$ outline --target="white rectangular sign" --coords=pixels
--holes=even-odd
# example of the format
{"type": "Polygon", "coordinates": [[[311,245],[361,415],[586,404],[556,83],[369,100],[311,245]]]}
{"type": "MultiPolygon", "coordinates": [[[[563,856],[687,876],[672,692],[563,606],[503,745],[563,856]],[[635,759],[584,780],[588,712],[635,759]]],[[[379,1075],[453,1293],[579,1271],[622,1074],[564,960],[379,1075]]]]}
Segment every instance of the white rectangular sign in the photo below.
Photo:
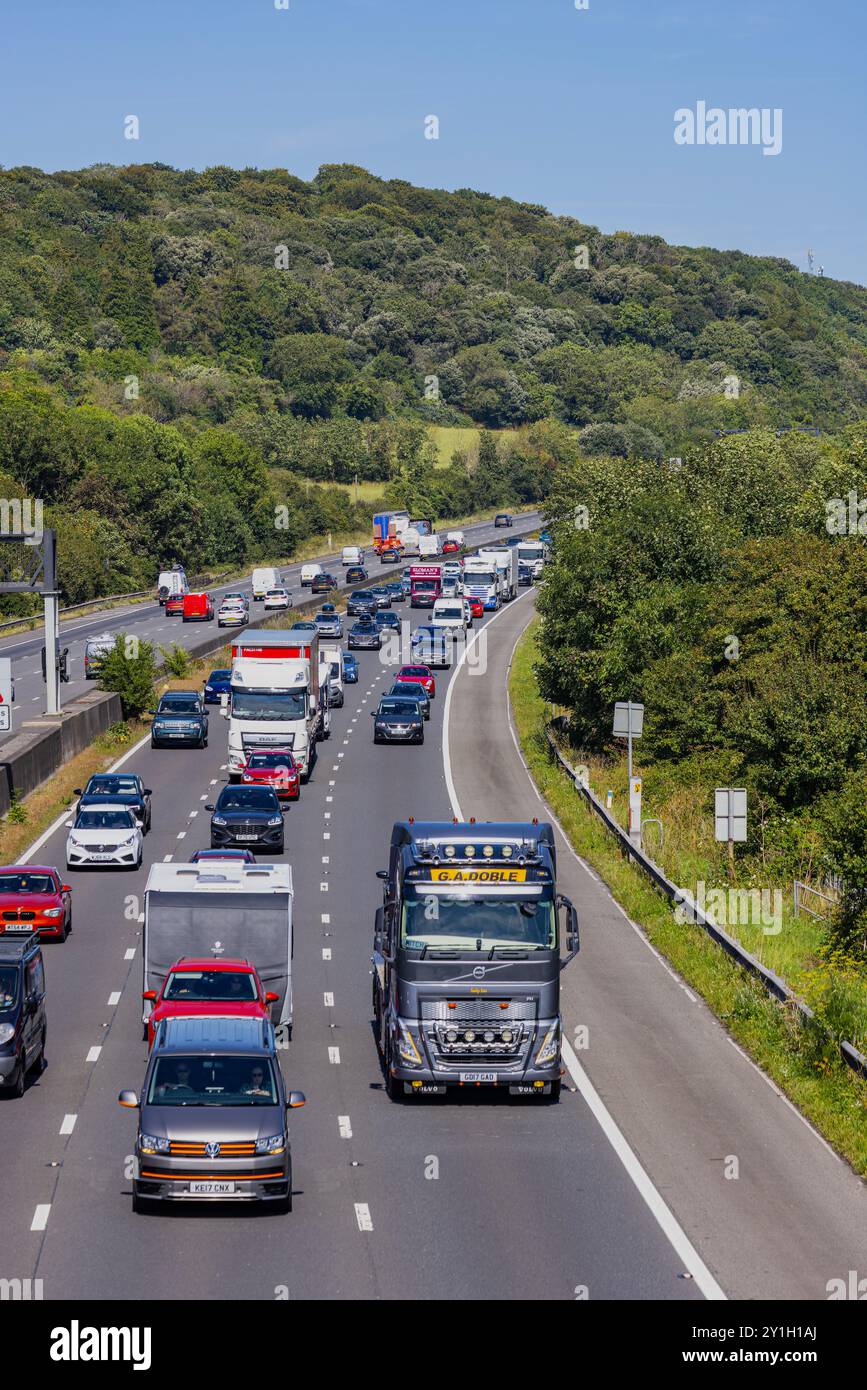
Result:
{"type": "Polygon", "coordinates": [[[742,788],[716,788],[715,793],[715,837],[717,841],[745,842],[747,838],[747,791],[742,788]]]}
{"type": "Polygon", "coordinates": [[[10,658],[0,658],[0,732],[8,732],[12,726],[11,716],[12,712],[12,674],[10,658]]]}

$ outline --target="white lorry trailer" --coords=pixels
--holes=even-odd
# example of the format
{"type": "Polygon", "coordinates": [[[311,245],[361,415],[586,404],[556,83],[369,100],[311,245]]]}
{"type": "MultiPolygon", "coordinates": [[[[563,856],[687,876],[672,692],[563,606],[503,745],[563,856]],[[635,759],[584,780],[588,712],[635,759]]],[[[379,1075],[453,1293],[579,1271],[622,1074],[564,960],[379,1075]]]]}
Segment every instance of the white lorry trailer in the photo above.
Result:
{"type": "Polygon", "coordinates": [[[317,739],[326,735],[320,692],[320,666],[317,633],[306,629],[252,631],[232,643],[231,696],[221,698],[221,712],[229,721],[227,759],[229,779],[237,781],[251,749],[271,748],[290,748],[304,782],[309,775],[317,739]]]}

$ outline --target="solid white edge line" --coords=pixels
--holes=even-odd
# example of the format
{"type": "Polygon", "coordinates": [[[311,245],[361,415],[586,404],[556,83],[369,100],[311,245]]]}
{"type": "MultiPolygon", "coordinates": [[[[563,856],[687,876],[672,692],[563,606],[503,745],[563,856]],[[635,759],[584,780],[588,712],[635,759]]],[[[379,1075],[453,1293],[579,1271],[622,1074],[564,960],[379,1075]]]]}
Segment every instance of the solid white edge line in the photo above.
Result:
{"type": "Polygon", "coordinates": [[[584,1100],[647,1206],[684,1266],[689,1272],[708,1301],[727,1301],[727,1296],[707,1267],[641,1164],[596,1091],[568,1041],[563,1039],[562,1054],[570,1074],[584,1100]]]}
{"type": "MultiPolygon", "coordinates": [[[[635,1155],[580,1064],[569,1042],[564,1038],[562,1044],[562,1054],[572,1079],[648,1208],[686,1269],[709,1301],[727,1301],[727,1296],[703,1261],[635,1155]]],[[[449,715],[453,687],[469,648],[468,642],[449,682],[443,714],[443,756],[446,785],[454,814],[459,821],[463,819],[452,776],[449,749],[449,715]]],[[[487,629],[502,612],[513,609],[515,599],[508,609],[501,608],[480,632],[487,629]]],[[[535,586],[531,586],[519,599],[535,592],[535,586]]],[[[522,756],[522,763],[529,776],[529,772],[522,756]]],[[[542,799],[536,787],[537,796],[542,799]]]]}

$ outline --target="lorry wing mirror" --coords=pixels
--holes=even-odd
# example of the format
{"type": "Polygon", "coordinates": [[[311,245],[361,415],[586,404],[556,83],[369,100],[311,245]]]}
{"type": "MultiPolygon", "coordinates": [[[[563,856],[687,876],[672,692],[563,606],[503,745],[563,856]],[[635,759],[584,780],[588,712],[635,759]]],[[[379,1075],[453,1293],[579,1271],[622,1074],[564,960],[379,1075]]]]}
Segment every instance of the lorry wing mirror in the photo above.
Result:
{"type": "Polygon", "coordinates": [[[128,1108],[138,1108],[139,1104],[139,1100],[136,1092],[132,1090],[123,1090],[119,1092],[118,1103],[122,1106],[128,1108]]]}
{"type": "Polygon", "coordinates": [[[301,1108],[306,1102],[306,1097],[304,1092],[294,1090],[290,1092],[286,1105],[287,1109],[301,1108]]]}
{"type": "Polygon", "coordinates": [[[565,964],[575,956],[580,949],[580,939],[578,917],[577,911],[570,899],[560,894],[557,900],[557,904],[566,908],[568,921],[566,940],[567,949],[569,953],[563,964],[565,964]]]}

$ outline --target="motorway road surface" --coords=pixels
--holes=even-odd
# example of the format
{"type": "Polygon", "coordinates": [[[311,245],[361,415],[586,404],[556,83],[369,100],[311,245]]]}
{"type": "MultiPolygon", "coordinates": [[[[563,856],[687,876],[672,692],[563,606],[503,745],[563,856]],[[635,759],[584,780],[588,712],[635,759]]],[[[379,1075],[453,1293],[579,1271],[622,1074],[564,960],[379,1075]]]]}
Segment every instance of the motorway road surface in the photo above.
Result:
{"type": "MultiPolygon", "coordinates": [[[[222,632],[227,643],[241,628],[217,629],[216,617],[211,623],[183,623],[180,618],[168,618],[155,600],[130,604],[61,622],[61,646],[69,647],[68,668],[71,680],[61,686],[61,705],[97,685],[84,678],[84,649],[87,639],[106,633],[128,632],[155,644],[184,646],[200,641],[205,634],[222,632]]],[[[0,735],[0,744],[20,728],[22,720],[41,716],[45,708],[45,683],[42,676],[41,653],[44,643],[44,631],[41,627],[29,634],[18,634],[0,638],[0,656],[11,657],[15,691],[12,732],[0,735]]],[[[503,540],[515,532],[496,531],[492,521],[463,525],[467,543],[474,547],[493,539],[503,540]]],[[[300,582],[301,561],[281,568],[282,579],[294,602],[310,597],[310,589],[302,589],[300,582]]],[[[396,565],[380,565],[371,546],[367,547],[367,566],[371,578],[393,579],[396,565]]],[[[344,588],[340,551],[313,558],[333,573],[344,588]]],[[[218,609],[222,594],[249,588],[250,576],[244,579],[209,588],[218,609]]],[[[528,512],[514,515],[515,521],[541,525],[541,515],[528,512]]],[[[264,605],[250,601],[250,617],[264,616],[264,605]]]]}
{"type": "MultiPolygon", "coordinates": [[[[591,1046],[580,1054],[582,1090],[565,1088],[557,1107],[478,1092],[393,1106],[386,1097],[371,1026],[369,969],[373,921],[392,822],[408,816],[448,819],[456,798],[463,813],[505,819],[543,813],[513,745],[504,679],[515,638],[532,612],[532,590],[487,621],[487,672],[454,672],[444,757],[443,725],[449,674],[441,673],[423,747],[373,746],[369,714],[390,677],[374,653],[358,652],[360,671],[298,803],[287,814],[287,855],[295,880],[295,1031],[281,1058],[288,1084],[306,1091],[309,1104],[292,1118],[295,1209],[286,1217],[245,1207],[182,1206],[134,1217],[128,1176],[135,1118],[116,1104],[120,1088],[141,1086],[146,1054],[140,1026],[140,914],[148,864],[208,844],[207,802],[225,777],[224,724],[216,714],[207,750],[137,750],[124,760],[153,788],[154,823],[141,872],[74,871],[74,927],[66,944],[46,946],[49,1066],[20,1101],[0,1101],[0,1182],[4,1215],[0,1278],[42,1278],[45,1299],[113,1298],[576,1299],[697,1299],[703,1296],[824,1298],[826,1280],[866,1265],[862,1186],[729,1042],[725,1033],[617,911],[602,885],[560,845],[561,884],[583,916],[583,949],[565,975],[566,1035],[589,1023],[591,1046]],[[722,1163],[732,1153],[740,1158],[740,1179],[725,1181],[722,1163]]],[[[65,830],[60,828],[33,854],[33,862],[64,864],[65,830]]]]}

